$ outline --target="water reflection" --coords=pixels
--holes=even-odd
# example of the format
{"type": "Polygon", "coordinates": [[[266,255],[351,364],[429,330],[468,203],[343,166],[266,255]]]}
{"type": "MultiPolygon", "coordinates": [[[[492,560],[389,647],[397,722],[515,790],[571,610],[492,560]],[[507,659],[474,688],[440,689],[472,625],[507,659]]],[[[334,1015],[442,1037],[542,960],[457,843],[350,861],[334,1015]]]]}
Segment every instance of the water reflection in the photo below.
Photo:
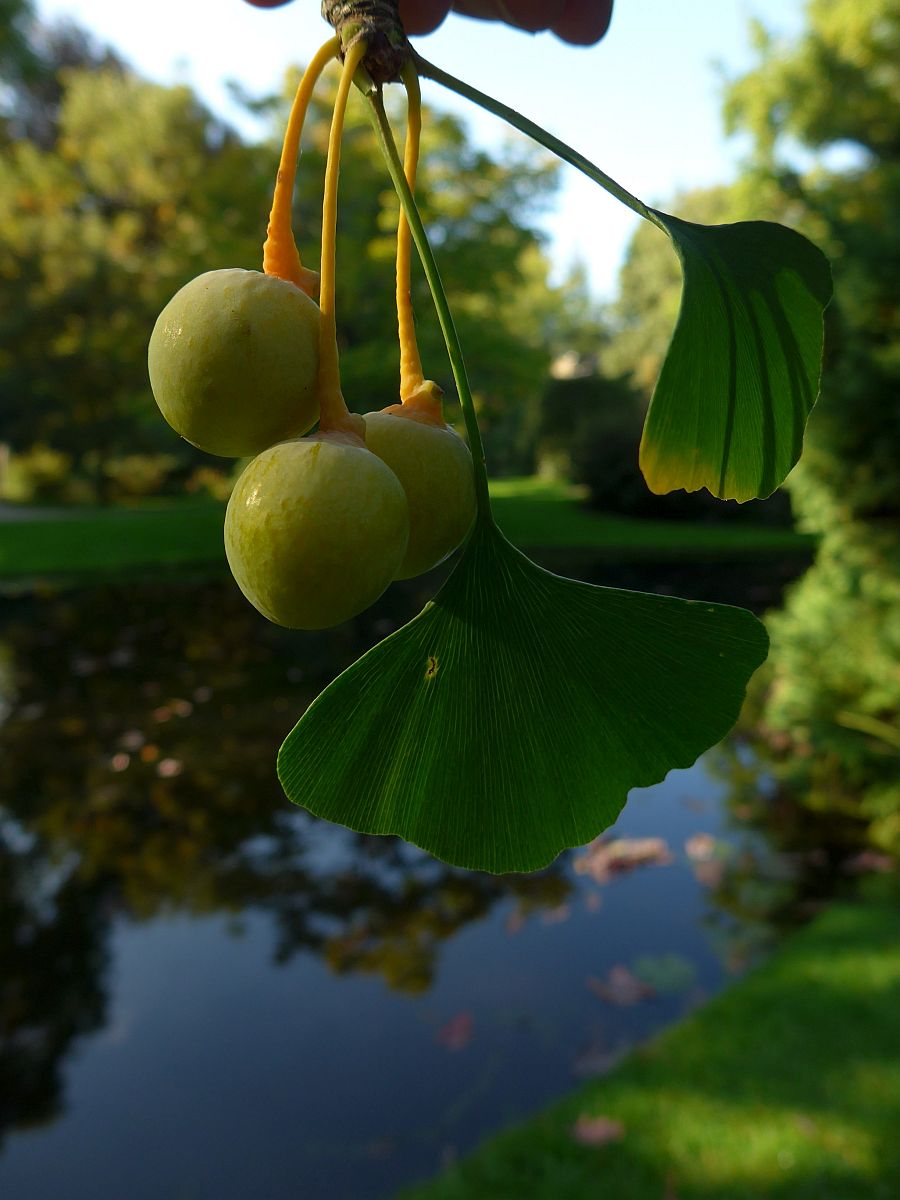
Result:
{"type": "Polygon", "coordinates": [[[60,1111],[60,1063],[75,1038],[104,1024],[108,933],[114,917],[143,921],[169,913],[264,913],[272,923],[275,959],[283,964],[301,950],[318,955],[337,973],[374,972],[393,988],[413,995],[429,988],[439,946],[463,926],[484,917],[501,897],[515,897],[523,910],[559,907],[571,886],[558,867],[536,876],[499,878],[454,870],[401,843],[326,827],[287,805],[274,776],[274,754],[287,729],[325,681],[378,635],[389,619],[383,612],[328,637],[303,638],[263,625],[232,589],[209,583],[179,588],[106,588],[43,599],[38,606],[16,601],[5,629],[0,755],[3,764],[0,839],[0,1130],[46,1120],[60,1111]]]}
{"type": "MultiPolygon", "coordinates": [[[[45,1123],[39,1139],[9,1138],[0,1173],[24,1197],[54,1191],[46,1162],[58,1162],[62,1190],[98,1200],[93,1164],[77,1172],[82,1143],[119,1171],[106,1194],[237,1197],[258,1186],[258,1165],[237,1160],[244,1145],[273,1164],[266,1196],[322,1198],[379,1196],[468,1146],[491,1127],[524,1114],[584,1075],[608,1071],[630,1045],[695,1005],[758,955],[771,935],[770,917],[792,920],[791,896],[805,895],[807,861],[756,833],[731,828],[708,768],[675,774],[643,802],[636,794],[617,830],[633,840],[529,876],[494,877],[455,870],[396,840],[366,837],[318,821],[286,803],[274,774],[274,755],[288,728],[325,682],[369,645],[418,610],[433,581],[397,588],[376,608],[338,631],[306,636],[265,625],[227,583],[198,580],[102,587],[4,601],[0,662],[0,1135],[45,1123]],[[155,1155],[152,1133],[166,1120],[167,1153],[138,1189],[127,1164],[155,1155]],[[270,1112],[291,1110],[303,1134],[273,1141],[270,1112]],[[172,1173],[181,1155],[191,1188],[172,1173]],[[207,1147],[194,1163],[198,1130],[207,1147]],[[207,1116],[208,1096],[224,1098],[207,1116]]],[[[775,601],[780,580],[774,571],[752,585],[744,568],[705,578],[669,564],[652,583],[633,566],[626,578],[599,565],[594,581],[685,593],[708,599],[775,601]]],[[[758,774],[742,751],[723,751],[713,762],[733,793],[736,817],[760,793],[758,774]],[[732,785],[743,770],[747,793],[732,785]]]]}
{"type": "Polygon", "coordinates": [[[69,862],[47,851],[47,847],[6,816],[0,826],[0,1146],[9,1128],[32,1126],[53,1119],[62,1108],[61,1066],[75,1038],[103,1026],[106,1018],[105,976],[109,914],[102,888],[81,883],[69,862]]]}

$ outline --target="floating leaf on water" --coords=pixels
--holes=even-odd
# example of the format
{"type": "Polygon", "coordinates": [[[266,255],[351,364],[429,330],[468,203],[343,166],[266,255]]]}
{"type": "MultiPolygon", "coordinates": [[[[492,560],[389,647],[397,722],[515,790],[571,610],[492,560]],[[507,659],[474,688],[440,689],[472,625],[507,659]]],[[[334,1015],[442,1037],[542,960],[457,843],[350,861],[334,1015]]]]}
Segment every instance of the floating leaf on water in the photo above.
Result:
{"type": "Polygon", "coordinates": [[[667,865],[674,860],[666,841],[658,837],[639,838],[597,839],[574,859],[574,868],[577,873],[589,875],[596,883],[606,883],[615,875],[646,865],[667,865]]]}
{"type": "Polygon", "coordinates": [[[605,1002],[621,1007],[630,1007],[656,994],[655,989],[632,972],[627,966],[619,964],[611,968],[604,980],[588,977],[587,986],[605,1002]]]}
{"type": "Polygon", "coordinates": [[[569,904],[564,903],[554,908],[547,909],[542,912],[541,917],[542,924],[547,925],[552,925],[564,922],[571,916],[571,909],[569,904]]]}
{"type": "Polygon", "coordinates": [[[438,1031],[436,1035],[437,1040],[449,1051],[458,1051],[467,1047],[472,1039],[474,1028],[474,1019],[471,1013],[466,1010],[457,1014],[444,1024],[438,1031]]]}
{"type": "Polygon", "coordinates": [[[725,862],[719,858],[695,862],[693,872],[698,883],[708,888],[715,889],[721,886],[725,876],[726,868],[725,862]]]}
{"type": "Polygon", "coordinates": [[[507,935],[514,936],[519,933],[526,923],[526,918],[525,914],[521,908],[517,906],[510,911],[504,922],[504,930],[507,935]]]}
{"type": "Polygon", "coordinates": [[[718,849],[718,843],[715,836],[701,832],[692,835],[685,840],[684,847],[687,857],[694,862],[707,861],[715,857],[718,849]]]}

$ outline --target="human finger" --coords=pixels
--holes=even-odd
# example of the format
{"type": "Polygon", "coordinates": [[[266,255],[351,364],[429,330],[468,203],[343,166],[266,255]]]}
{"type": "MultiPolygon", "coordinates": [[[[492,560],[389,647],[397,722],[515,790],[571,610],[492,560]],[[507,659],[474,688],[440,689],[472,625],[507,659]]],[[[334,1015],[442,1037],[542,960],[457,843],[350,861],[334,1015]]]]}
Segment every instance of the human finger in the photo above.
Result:
{"type": "Polygon", "coordinates": [[[535,33],[551,28],[555,20],[561,16],[565,5],[565,0],[456,0],[453,6],[454,10],[462,14],[489,20],[500,20],[514,27],[535,33]]]}
{"type": "Polygon", "coordinates": [[[399,10],[402,24],[407,34],[414,36],[431,33],[442,23],[451,8],[452,0],[399,0],[399,10]]]}
{"type": "Polygon", "coordinates": [[[554,33],[566,42],[578,45],[592,45],[601,39],[607,31],[611,20],[613,5],[613,0],[566,0],[563,11],[552,26],[554,33]]]}

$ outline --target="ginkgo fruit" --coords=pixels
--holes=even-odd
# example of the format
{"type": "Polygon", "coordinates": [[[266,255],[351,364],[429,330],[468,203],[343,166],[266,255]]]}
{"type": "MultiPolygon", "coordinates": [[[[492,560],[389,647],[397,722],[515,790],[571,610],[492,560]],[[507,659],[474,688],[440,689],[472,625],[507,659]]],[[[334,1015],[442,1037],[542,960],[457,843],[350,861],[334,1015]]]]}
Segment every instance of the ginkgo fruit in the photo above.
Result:
{"type": "Polygon", "coordinates": [[[409,505],[410,533],[405,555],[395,575],[397,579],[409,578],[423,573],[446,559],[464,540],[474,522],[476,507],[473,461],[466,443],[443,421],[439,401],[419,404],[414,400],[365,415],[367,448],[387,464],[403,485],[409,505]]]}
{"type": "Polygon", "coordinates": [[[409,510],[405,491],[394,473],[353,434],[329,432],[275,444],[255,458],[240,476],[227,507],[225,522],[225,552],[233,574],[245,597],[270,621],[290,628],[321,629],[341,623],[372,605],[395,577],[405,555],[409,532],[409,510]]]}
{"type": "Polygon", "coordinates": [[[170,425],[190,443],[214,455],[240,457],[253,455],[277,442],[306,433],[319,418],[317,383],[320,308],[293,283],[271,275],[235,268],[205,272],[181,288],[160,313],[149,342],[148,361],[151,386],[159,408],[170,425]]]}

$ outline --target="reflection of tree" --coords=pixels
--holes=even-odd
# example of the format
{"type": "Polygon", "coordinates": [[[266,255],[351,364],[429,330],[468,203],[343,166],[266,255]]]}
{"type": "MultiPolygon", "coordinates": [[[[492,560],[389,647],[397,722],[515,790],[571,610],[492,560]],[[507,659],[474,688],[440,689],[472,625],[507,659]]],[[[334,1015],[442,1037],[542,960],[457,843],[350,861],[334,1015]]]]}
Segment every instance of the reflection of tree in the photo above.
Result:
{"type": "Polygon", "coordinates": [[[773,624],[773,674],[763,729],[774,774],[786,789],[790,789],[817,821],[843,825],[886,850],[900,856],[900,536],[880,534],[860,526],[844,540],[828,539],[815,566],[792,594],[784,611],[773,624]]]}
{"type": "MultiPolygon", "coordinates": [[[[0,729],[0,847],[0,1127],[50,1117],[58,1105],[58,1064],[75,1036],[102,1024],[105,933],[115,916],[143,920],[177,910],[196,915],[254,909],[272,916],[278,962],[302,950],[319,955],[337,972],[374,971],[392,988],[415,992],[429,987],[442,942],[510,896],[523,907],[557,906],[569,887],[557,869],[532,877],[490,877],[456,871],[397,841],[362,837],[317,821],[286,803],[271,766],[280,740],[322,683],[375,638],[372,623],[388,620],[386,606],[333,634],[307,638],[265,626],[229,584],[134,589],[110,586],[10,608],[0,700],[11,711],[0,729]]],[[[413,588],[391,600],[403,607],[413,588]]]]}
{"type": "Polygon", "coordinates": [[[726,967],[741,970],[772,949],[784,933],[816,915],[837,893],[855,888],[855,874],[860,869],[859,850],[865,844],[866,826],[860,819],[860,803],[865,803],[866,793],[852,793],[841,803],[823,802],[814,791],[815,766],[804,756],[798,768],[783,739],[775,740],[765,725],[766,690],[759,687],[742,715],[743,733],[716,747],[706,760],[707,770],[727,787],[727,807],[741,836],[717,844],[713,871],[700,881],[708,884],[711,903],[706,920],[726,967]],[[803,787],[799,783],[798,770],[804,772],[803,787]]]}
{"type": "Polygon", "coordinates": [[[900,205],[900,111],[894,71],[900,52],[897,0],[875,0],[862,7],[853,0],[818,1],[808,6],[805,29],[791,42],[776,41],[759,31],[757,66],[732,85],[726,104],[729,120],[754,139],[754,169],[742,182],[744,192],[814,237],[832,257],[836,297],[828,312],[827,358],[821,398],[810,422],[806,448],[790,484],[794,509],[805,526],[822,536],[818,561],[769,623],[772,640],[761,753],[780,787],[792,793],[809,829],[843,824],[845,831],[900,856],[900,423],[898,413],[900,309],[897,288],[900,260],[900,225],[889,217],[900,205]]]}
{"type": "Polygon", "coordinates": [[[66,863],[57,862],[47,849],[7,823],[0,830],[0,1143],[6,1129],[50,1120],[60,1109],[60,1063],[76,1036],[97,1029],[105,1018],[105,998],[102,977],[106,959],[105,943],[108,921],[101,894],[78,881],[66,863]]]}

